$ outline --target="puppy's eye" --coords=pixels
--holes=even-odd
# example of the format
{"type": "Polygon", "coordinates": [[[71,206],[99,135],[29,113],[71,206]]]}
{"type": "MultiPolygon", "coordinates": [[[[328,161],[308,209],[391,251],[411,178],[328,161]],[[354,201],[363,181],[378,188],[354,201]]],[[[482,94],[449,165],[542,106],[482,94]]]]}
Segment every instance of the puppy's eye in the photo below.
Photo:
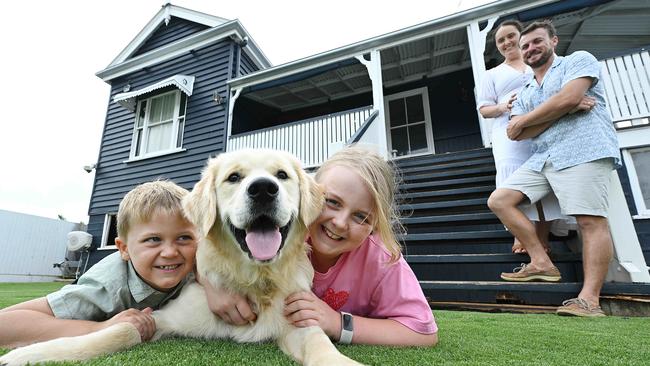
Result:
{"type": "Polygon", "coordinates": [[[280,170],[276,173],[276,177],[279,179],[284,180],[288,179],[288,175],[285,171],[281,170],[280,170]]]}
{"type": "Polygon", "coordinates": [[[230,174],[227,179],[227,181],[231,183],[235,183],[241,180],[241,178],[240,174],[235,172],[235,173],[230,174]]]}

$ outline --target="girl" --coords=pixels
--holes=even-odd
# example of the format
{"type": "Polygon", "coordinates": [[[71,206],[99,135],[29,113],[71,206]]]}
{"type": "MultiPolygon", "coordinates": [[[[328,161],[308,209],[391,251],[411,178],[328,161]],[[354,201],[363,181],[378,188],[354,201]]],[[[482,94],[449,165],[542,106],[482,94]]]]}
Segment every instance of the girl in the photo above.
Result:
{"type": "MultiPolygon", "coordinates": [[[[315,271],[312,292],[301,292],[290,295],[286,300],[285,315],[296,327],[319,326],[334,340],[344,343],[433,346],[437,343],[437,327],[430,308],[414,274],[402,256],[393,228],[398,223],[394,200],[396,181],[394,169],[378,154],[359,147],[348,147],[336,153],[322,165],[315,178],[325,189],[325,206],[322,213],[310,227],[308,242],[311,247],[311,261],[315,271]]],[[[211,309],[226,321],[236,324],[252,321],[255,317],[245,299],[238,295],[224,296],[222,289],[217,296],[208,296],[211,309]]]]}

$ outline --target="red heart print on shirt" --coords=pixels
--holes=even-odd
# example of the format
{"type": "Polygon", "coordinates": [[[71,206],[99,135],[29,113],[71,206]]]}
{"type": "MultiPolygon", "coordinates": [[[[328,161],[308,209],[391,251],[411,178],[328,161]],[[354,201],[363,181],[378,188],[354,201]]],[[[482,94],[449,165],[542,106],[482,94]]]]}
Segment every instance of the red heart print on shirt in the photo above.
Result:
{"type": "Polygon", "coordinates": [[[335,292],[332,288],[328,288],[325,292],[321,299],[329,305],[333,309],[338,311],[348,300],[349,294],[347,291],[343,291],[335,292]]]}

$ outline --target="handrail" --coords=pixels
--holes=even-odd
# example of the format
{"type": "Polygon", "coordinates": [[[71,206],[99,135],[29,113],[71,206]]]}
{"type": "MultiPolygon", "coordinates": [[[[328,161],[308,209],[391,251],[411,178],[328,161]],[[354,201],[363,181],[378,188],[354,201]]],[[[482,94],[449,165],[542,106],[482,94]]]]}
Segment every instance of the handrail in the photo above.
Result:
{"type": "Polygon", "coordinates": [[[357,131],[350,137],[346,143],[346,145],[354,144],[354,143],[358,142],[369,127],[379,114],[379,110],[374,110],[371,115],[367,118],[357,131]]]}

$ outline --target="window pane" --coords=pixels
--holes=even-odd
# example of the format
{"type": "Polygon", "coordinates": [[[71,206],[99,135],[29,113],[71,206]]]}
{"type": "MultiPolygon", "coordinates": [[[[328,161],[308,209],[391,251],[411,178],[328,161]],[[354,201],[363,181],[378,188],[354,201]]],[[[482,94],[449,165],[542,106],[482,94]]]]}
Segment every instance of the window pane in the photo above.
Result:
{"type": "Polygon", "coordinates": [[[408,128],[409,132],[410,148],[410,153],[425,152],[428,150],[425,123],[414,125],[410,125],[408,128]]]}
{"type": "Polygon", "coordinates": [[[172,94],[167,94],[162,97],[163,99],[162,117],[161,120],[163,121],[167,120],[171,120],[173,117],[174,110],[175,104],[176,93],[170,93],[172,94]]]}
{"type": "Polygon", "coordinates": [[[162,98],[158,97],[151,99],[151,106],[150,110],[149,123],[153,123],[160,122],[161,120],[162,110],[163,106],[163,102],[162,98]]]}
{"type": "Polygon", "coordinates": [[[180,116],[184,116],[186,112],[187,98],[186,94],[181,92],[181,100],[180,104],[179,113],[180,116]]]}
{"type": "Polygon", "coordinates": [[[142,138],[142,134],[143,130],[142,129],[138,129],[136,132],[135,137],[135,151],[134,155],[139,157],[140,153],[142,138]]]}
{"type": "Polygon", "coordinates": [[[397,156],[408,154],[408,144],[407,127],[402,127],[400,128],[391,129],[391,137],[392,149],[397,151],[397,156]]]}
{"type": "Polygon", "coordinates": [[[139,114],[137,117],[137,127],[142,127],[144,123],[146,111],[147,101],[145,100],[140,103],[140,107],[139,114]]]}
{"type": "Polygon", "coordinates": [[[418,95],[411,96],[406,98],[406,105],[408,120],[409,123],[412,123],[424,121],[424,113],[423,106],[422,95],[418,94],[418,95]]]}
{"type": "Polygon", "coordinates": [[[639,150],[635,151],[630,151],[638,179],[646,209],[650,209],[650,150],[639,150]]]}
{"type": "Polygon", "coordinates": [[[406,113],[404,104],[404,100],[402,98],[389,101],[390,125],[391,127],[403,125],[406,123],[406,113]]]}
{"type": "Polygon", "coordinates": [[[148,138],[146,152],[149,153],[168,149],[170,144],[172,128],[172,122],[168,123],[164,123],[150,128],[148,138]]]}
{"type": "Polygon", "coordinates": [[[176,147],[182,147],[183,137],[184,123],[184,119],[185,118],[181,117],[178,122],[178,132],[177,136],[176,147]]]}

